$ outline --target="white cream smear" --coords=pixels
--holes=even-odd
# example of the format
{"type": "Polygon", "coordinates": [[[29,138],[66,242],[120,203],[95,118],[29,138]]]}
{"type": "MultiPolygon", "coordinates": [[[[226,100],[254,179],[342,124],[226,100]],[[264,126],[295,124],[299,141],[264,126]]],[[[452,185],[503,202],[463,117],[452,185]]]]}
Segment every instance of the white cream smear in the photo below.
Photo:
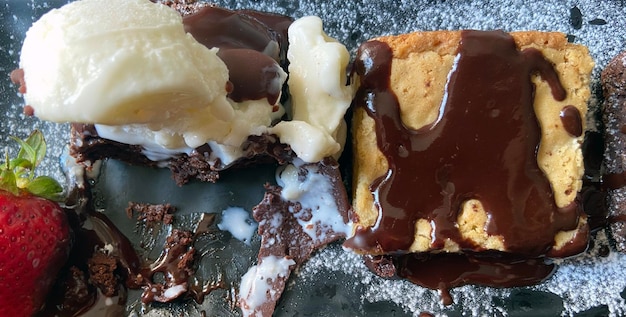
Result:
{"type": "Polygon", "coordinates": [[[278,295],[274,289],[273,282],[280,278],[287,278],[290,273],[290,267],[295,265],[295,261],[285,257],[268,256],[262,258],[259,264],[251,267],[242,279],[239,291],[239,296],[240,306],[242,310],[243,316],[263,316],[259,309],[265,303],[271,301],[276,301],[278,295]]]}
{"type": "Polygon", "coordinates": [[[238,207],[229,207],[222,211],[222,217],[220,223],[217,225],[220,230],[229,232],[233,237],[249,246],[258,224],[250,218],[249,212],[242,208],[238,207]]]}
{"type": "Polygon", "coordinates": [[[281,171],[277,172],[277,182],[282,188],[281,196],[284,200],[294,202],[299,202],[303,209],[293,214],[305,233],[315,242],[324,241],[329,233],[349,235],[352,230],[352,225],[344,223],[343,217],[339,213],[336,199],[333,194],[333,187],[328,176],[321,174],[316,165],[305,165],[301,160],[296,160],[293,165],[288,165],[281,171]],[[307,171],[304,177],[299,176],[302,170],[307,171]],[[305,217],[304,213],[310,213],[310,217],[305,217]]]}

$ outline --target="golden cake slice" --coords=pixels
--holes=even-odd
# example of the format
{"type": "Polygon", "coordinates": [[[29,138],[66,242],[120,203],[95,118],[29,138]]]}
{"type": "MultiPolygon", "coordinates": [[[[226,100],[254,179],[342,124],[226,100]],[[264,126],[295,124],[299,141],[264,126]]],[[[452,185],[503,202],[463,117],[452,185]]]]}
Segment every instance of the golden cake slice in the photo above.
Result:
{"type": "Polygon", "coordinates": [[[362,254],[396,254],[431,251],[446,251],[450,252],[496,250],[531,256],[562,256],[583,251],[587,238],[586,218],[576,198],[581,187],[584,169],[581,148],[585,129],[590,77],[594,64],[586,47],[569,43],[563,33],[480,31],[434,31],[376,38],[361,45],[355,61],[356,80],[360,87],[356,97],[353,122],[354,162],[354,234],[345,245],[362,254]]]}

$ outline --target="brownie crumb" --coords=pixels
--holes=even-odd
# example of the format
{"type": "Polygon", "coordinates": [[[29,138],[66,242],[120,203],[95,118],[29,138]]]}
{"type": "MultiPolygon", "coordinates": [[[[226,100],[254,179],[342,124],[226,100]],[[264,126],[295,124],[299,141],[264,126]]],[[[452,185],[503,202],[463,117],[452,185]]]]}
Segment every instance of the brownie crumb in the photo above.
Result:
{"type": "Polygon", "coordinates": [[[133,218],[133,214],[138,214],[137,219],[139,221],[143,221],[149,225],[153,225],[157,223],[170,224],[173,222],[173,214],[177,209],[168,203],[164,204],[149,204],[141,203],[129,202],[126,212],[129,218],[133,218]]]}
{"type": "Polygon", "coordinates": [[[26,86],[24,74],[24,70],[20,68],[13,70],[10,74],[10,78],[11,82],[17,85],[19,85],[18,90],[19,93],[24,94],[26,93],[26,86]]]}
{"type": "Polygon", "coordinates": [[[117,287],[119,283],[115,273],[117,266],[117,258],[100,251],[96,251],[92,257],[88,260],[88,264],[90,276],[90,282],[100,289],[104,296],[111,297],[117,295],[117,287]]]}
{"type": "Polygon", "coordinates": [[[215,183],[219,178],[219,174],[216,165],[220,165],[219,162],[212,162],[210,156],[210,152],[201,151],[198,148],[189,155],[185,154],[174,157],[169,162],[169,167],[172,173],[172,176],[177,185],[181,186],[193,179],[197,179],[201,181],[215,183]]]}

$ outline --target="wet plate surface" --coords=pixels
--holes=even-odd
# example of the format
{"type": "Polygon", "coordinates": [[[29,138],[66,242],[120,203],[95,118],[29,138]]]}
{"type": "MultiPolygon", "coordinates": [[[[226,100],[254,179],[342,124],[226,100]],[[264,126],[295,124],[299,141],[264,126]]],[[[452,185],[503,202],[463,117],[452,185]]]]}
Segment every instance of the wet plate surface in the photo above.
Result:
{"type": "MultiPolygon", "coordinates": [[[[626,314],[626,304],[622,296],[626,282],[626,256],[613,251],[600,257],[599,250],[611,243],[607,233],[600,231],[593,246],[585,255],[562,261],[556,274],[543,284],[533,287],[514,289],[498,289],[467,286],[452,290],[455,303],[447,307],[442,305],[437,292],[421,288],[404,281],[391,281],[372,276],[361,262],[359,257],[344,251],[338,244],[332,245],[318,253],[292,278],[277,308],[277,316],[377,316],[382,315],[409,316],[427,312],[437,315],[547,316],[564,315],[598,316],[626,314]]],[[[313,14],[323,18],[327,32],[341,41],[353,52],[359,43],[374,36],[420,30],[455,29],[487,29],[559,31],[569,34],[574,42],[587,44],[596,63],[594,82],[596,93],[599,72],[614,55],[626,48],[626,10],[622,1],[589,1],[583,4],[571,1],[442,1],[339,1],[215,1],[220,5],[230,8],[253,8],[300,17],[313,14]]],[[[268,166],[225,175],[217,185],[194,183],[179,188],[170,179],[169,171],[134,167],[118,162],[105,162],[95,185],[96,207],[109,216],[133,242],[142,255],[155,259],[168,231],[178,227],[193,229],[202,213],[217,213],[219,223],[221,211],[228,207],[241,207],[249,211],[263,196],[263,183],[274,182],[275,166],[268,166]],[[128,218],[124,211],[129,201],[149,203],[170,203],[178,208],[173,224],[147,228],[128,218]]],[[[26,30],[40,15],[67,2],[55,0],[3,0],[0,4],[0,74],[0,111],[3,115],[0,121],[0,144],[8,144],[8,134],[25,136],[34,128],[43,129],[50,143],[47,172],[62,180],[60,158],[68,138],[68,126],[46,123],[22,115],[22,100],[8,79],[8,73],[17,66],[21,44],[26,30]]],[[[143,308],[138,302],[139,292],[131,292],[126,308],[131,315],[168,316],[198,316],[202,310],[208,316],[233,314],[228,299],[232,297],[231,287],[236,287],[240,277],[254,261],[259,243],[255,235],[250,246],[232,237],[228,232],[216,230],[198,240],[197,245],[201,258],[197,275],[206,281],[220,277],[229,282],[228,287],[214,291],[200,304],[189,301],[143,308]]],[[[107,315],[105,310],[96,312],[96,316],[107,315]]],[[[598,105],[594,98],[592,106],[598,105]]]]}

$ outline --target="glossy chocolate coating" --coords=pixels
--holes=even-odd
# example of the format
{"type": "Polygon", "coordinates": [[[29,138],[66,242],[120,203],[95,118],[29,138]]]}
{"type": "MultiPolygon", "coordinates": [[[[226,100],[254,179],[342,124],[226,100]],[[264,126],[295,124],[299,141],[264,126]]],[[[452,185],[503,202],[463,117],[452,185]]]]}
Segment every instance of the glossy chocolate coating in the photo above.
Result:
{"type": "Polygon", "coordinates": [[[280,75],[280,65],[286,54],[287,45],[286,30],[293,20],[289,17],[255,11],[234,11],[212,6],[203,8],[194,14],[184,17],[183,22],[186,32],[190,33],[197,41],[209,48],[219,48],[218,55],[228,67],[230,75],[229,79],[233,87],[229,94],[230,98],[237,102],[267,98],[270,104],[275,104],[280,96],[282,85],[278,79],[280,75]]]}
{"type": "MultiPolygon", "coordinates": [[[[446,92],[439,116],[435,122],[417,130],[407,128],[400,117],[399,103],[390,85],[392,51],[388,45],[377,41],[367,42],[360,47],[354,67],[362,83],[355,99],[356,106],[361,107],[374,119],[378,147],[388,161],[389,171],[369,185],[379,212],[376,226],[357,229],[355,235],[346,242],[346,246],[365,252],[386,253],[393,259],[397,275],[423,286],[440,290],[445,303],[451,303],[448,288],[468,284],[479,284],[500,287],[527,285],[539,283],[553,272],[554,266],[545,262],[545,256],[561,254],[551,250],[556,232],[576,229],[581,212],[581,198],[564,208],[557,208],[549,181],[538,165],[536,154],[541,137],[541,131],[533,108],[534,88],[531,77],[536,74],[549,84],[554,100],[565,100],[565,92],[551,63],[536,49],[518,50],[512,37],[504,32],[463,31],[457,57],[446,87],[446,92]],[[463,203],[470,199],[478,199],[489,216],[485,229],[488,234],[501,236],[508,253],[480,252],[481,247],[463,238],[456,224],[463,203]],[[433,226],[432,245],[434,249],[443,248],[446,238],[456,242],[464,253],[431,255],[423,254],[407,254],[415,235],[415,224],[420,219],[426,219],[433,226]]],[[[582,135],[582,123],[577,109],[564,104],[562,119],[566,131],[575,136],[582,135]]],[[[587,231],[583,230],[571,244],[559,251],[566,255],[582,252],[587,244],[587,231]]]]}
{"type": "Polygon", "coordinates": [[[437,121],[417,130],[406,129],[400,117],[398,102],[389,85],[391,49],[381,42],[370,42],[362,46],[356,64],[357,73],[363,80],[356,101],[375,121],[378,146],[389,163],[389,171],[370,186],[379,208],[379,218],[376,227],[357,229],[356,237],[349,241],[352,247],[365,251],[400,252],[408,250],[414,240],[416,220],[427,219],[433,226],[433,248],[442,248],[446,239],[450,239],[460,245],[462,249],[473,249],[477,247],[462,237],[455,223],[464,202],[470,199],[479,199],[490,217],[485,229],[488,234],[502,236],[508,251],[533,256],[545,254],[553,244],[556,232],[576,229],[579,213],[577,202],[566,208],[557,208],[549,181],[537,164],[536,152],[541,138],[541,133],[533,107],[534,86],[530,76],[537,74],[550,85],[554,99],[562,101],[565,97],[565,92],[551,64],[535,49],[518,50],[512,37],[504,32],[463,31],[455,68],[450,76],[444,101],[437,121]],[[365,65],[377,65],[373,69],[365,65]]]}

